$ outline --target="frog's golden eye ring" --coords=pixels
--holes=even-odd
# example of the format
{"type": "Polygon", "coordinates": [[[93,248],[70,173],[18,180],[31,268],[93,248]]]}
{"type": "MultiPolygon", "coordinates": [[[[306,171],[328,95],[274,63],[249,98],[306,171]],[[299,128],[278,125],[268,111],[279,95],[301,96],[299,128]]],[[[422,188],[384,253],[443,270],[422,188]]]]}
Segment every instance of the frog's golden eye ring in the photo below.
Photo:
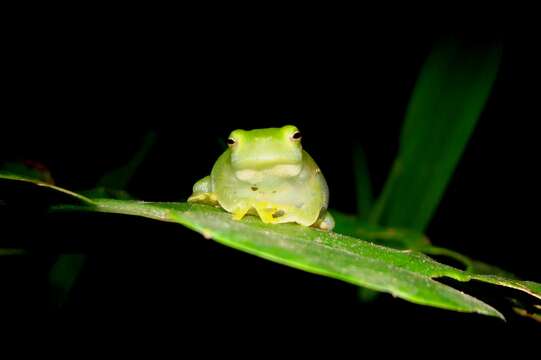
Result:
{"type": "Polygon", "coordinates": [[[295,132],[290,136],[291,140],[296,141],[300,141],[302,138],[302,134],[298,131],[295,132]]]}
{"type": "Polygon", "coordinates": [[[228,138],[226,142],[229,147],[230,147],[234,146],[237,142],[236,140],[232,138],[228,138]]]}

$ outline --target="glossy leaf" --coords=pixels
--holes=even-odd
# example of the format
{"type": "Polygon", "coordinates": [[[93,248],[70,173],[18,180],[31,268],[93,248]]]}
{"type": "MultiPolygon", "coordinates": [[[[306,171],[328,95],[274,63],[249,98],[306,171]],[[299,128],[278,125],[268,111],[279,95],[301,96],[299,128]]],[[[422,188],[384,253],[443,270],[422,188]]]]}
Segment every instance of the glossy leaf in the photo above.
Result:
{"type": "Polygon", "coordinates": [[[185,203],[152,203],[140,201],[127,201],[107,199],[94,199],[94,206],[67,205],[55,207],[56,210],[89,211],[141,216],[158,220],[179,223],[225,245],[280,263],[315,273],[332,277],[375,290],[388,292],[413,302],[461,311],[471,311],[494,315],[491,311],[468,296],[462,298],[455,293],[454,289],[430,279],[440,277],[449,277],[459,281],[477,280],[516,289],[541,299],[541,284],[535,282],[506,278],[502,276],[470,273],[437,262],[419,252],[410,250],[399,250],[377,245],[367,241],[332,232],[327,232],[294,224],[264,224],[256,217],[248,216],[242,221],[233,221],[231,214],[210,206],[185,203]]]}
{"type": "Polygon", "coordinates": [[[459,280],[468,280],[467,275],[459,270],[436,262],[420,253],[391,249],[347,236],[322,231],[293,224],[268,225],[251,216],[242,221],[233,220],[230,214],[210,206],[184,203],[152,203],[102,199],[95,199],[95,206],[88,207],[66,206],[60,209],[106,212],[148,217],[159,220],[179,223],[223,244],[266,259],[307,271],[335,278],[371,289],[386,292],[413,302],[453,310],[467,312],[475,312],[487,315],[503,317],[498,311],[477,299],[436,281],[432,277],[449,276],[459,280]]]}
{"type": "Polygon", "coordinates": [[[163,221],[179,223],[223,244],[275,262],[318,274],[331,277],[374,290],[386,292],[415,303],[433,306],[457,311],[472,312],[493,316],[503,317],[498,311],[480,300],[434,280],[434,278],[447,277],[461,281],[477,280],[497,285],[514,288],[541,300],[541,284],[529,281],[522,281],[495,275],[483,275],[467,272],[439,263],[417,251],[395,249],[377,245],[360,239],[332,232],[326,232],[293,224],[264,224],[257,217],[248,216],[241,221],[232,220],[231,215],[217,208],[197,204],[179,203],[151,203],[139,201],[100,199],[89,199],[81,205],[58,205],[52,208],[53,211],[87,211],[140,216],[163,221]]]}

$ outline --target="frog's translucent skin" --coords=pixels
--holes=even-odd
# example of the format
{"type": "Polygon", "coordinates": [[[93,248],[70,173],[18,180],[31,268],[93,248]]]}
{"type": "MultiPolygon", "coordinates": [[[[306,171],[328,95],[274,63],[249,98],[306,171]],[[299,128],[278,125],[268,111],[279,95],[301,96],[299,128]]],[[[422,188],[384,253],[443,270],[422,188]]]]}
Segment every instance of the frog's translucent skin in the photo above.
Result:
{"type": "MultiPolygon", "coordinates": [[[[244,168],[234,167],[232,161],[232,150],[228,149],[219,157],[214,166],[209,177],[205,177],[194,185],[194,192],[189,201],[206,203],[218,205],[232,214],[234,219],[240,220],[248,213],[258,215],[264,223],[278,223],[293,222],[306,226],[315,226],[329,231],[334,226],[334,222],[327,210],[329,195],[327,184],[320,170],[308,153],[301,149],[299,144],[299,151],[294,155],[292,150],[291,158],[296,157],[296,159],[286,163],[288,152],[284,150],[281,158],[267,166],[259,166],[264,160],[254,162],[250,155],[251,167],[244,168]],[[302,159],[297,159],[302,155],[302,159]]],[[[255,151],[262,160],[279,156],[279,150],[273,153],[274,145],[267,148],[258,147],[255,151]]],[[[248,141],[264,141],[262,137],[256,137],[252,139],[248,137],[248,141]]]]}

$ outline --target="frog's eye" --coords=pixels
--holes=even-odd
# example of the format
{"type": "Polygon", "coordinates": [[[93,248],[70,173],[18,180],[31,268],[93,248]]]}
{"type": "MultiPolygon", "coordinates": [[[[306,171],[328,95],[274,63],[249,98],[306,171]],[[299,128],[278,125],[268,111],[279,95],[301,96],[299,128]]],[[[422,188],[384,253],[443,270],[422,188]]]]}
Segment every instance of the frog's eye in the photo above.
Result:
{"type": "Polygon", "coordinates": [[[302,137],[302,134],[298,131],[295,132],[290,136],[291,140],[296,141],[300,141],[302,137]]]}
{"type": "Polygon", "coordinates": [[[230,139],[227,139],[227,145],[230,147],[236,144],[236,140],[232,138],[228,138],[230,139]]]}

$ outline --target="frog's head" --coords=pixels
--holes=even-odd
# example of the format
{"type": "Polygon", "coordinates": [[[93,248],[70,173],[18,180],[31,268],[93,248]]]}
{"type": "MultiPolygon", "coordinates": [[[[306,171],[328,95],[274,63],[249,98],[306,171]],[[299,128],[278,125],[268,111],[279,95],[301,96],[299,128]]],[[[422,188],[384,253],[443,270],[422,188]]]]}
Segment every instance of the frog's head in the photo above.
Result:
{"type": "Polygon", "coordinates": [[[302,157],[301,134],[295,126],[289,125],[279,128],[275,128],[257,129],[248,131],[244,130],[236,130],[231,133],[227,141],[229,147],[231,152],[231,164],[236,176],[241,180],[249,181],[260,176],[262,172],[269,175],[274,175],[282,177],[286,177],[297,176],[302,169],[302,157]]]}

